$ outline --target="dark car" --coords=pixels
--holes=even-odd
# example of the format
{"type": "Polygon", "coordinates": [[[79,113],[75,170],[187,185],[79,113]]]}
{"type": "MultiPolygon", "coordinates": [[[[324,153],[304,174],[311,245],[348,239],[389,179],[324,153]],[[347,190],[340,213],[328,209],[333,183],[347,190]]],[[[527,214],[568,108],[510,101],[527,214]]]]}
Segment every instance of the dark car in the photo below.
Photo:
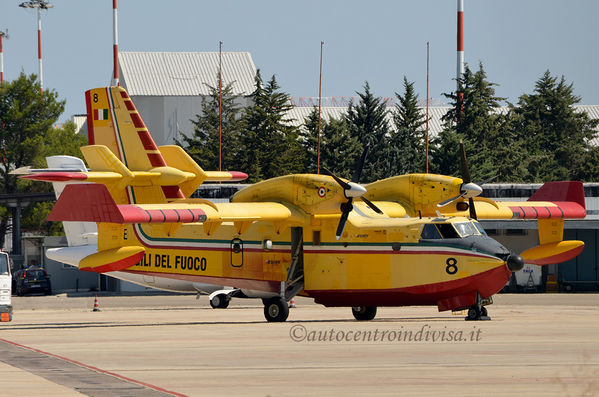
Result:
{"type": "Polygon", "coordinates": [[[35,267],[30,267],[28,268],[19,270],[14,274],[15,284],[15,291],[17,295],[22,296],[31,293],[43,293],[47,295],[51,295],[51,285],[49,276],[43,268],[35,267]]]}

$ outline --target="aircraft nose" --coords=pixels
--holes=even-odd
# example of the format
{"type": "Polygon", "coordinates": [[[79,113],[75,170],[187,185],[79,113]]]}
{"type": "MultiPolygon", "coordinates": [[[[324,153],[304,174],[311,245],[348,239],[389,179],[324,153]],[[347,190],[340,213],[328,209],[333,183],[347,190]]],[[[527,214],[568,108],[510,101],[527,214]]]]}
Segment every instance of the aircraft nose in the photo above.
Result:
{"type": "Polygon", "coordinates": [[[510,254],[507,259],[507,265],[509,270],[513,272],[521,270],[524,266],[524,261],[522,257],[518,255],[512,254],[510,254]]]}

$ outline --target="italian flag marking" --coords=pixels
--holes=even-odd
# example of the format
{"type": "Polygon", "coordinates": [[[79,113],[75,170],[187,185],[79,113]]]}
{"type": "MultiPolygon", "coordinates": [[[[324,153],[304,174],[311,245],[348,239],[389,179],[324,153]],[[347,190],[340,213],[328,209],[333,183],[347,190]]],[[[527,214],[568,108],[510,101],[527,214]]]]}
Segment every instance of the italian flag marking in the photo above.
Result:
{"type": "Polygon", "coordinates": [[[94,120],[108,120],[109,109],[94,109],[94,120]]]}

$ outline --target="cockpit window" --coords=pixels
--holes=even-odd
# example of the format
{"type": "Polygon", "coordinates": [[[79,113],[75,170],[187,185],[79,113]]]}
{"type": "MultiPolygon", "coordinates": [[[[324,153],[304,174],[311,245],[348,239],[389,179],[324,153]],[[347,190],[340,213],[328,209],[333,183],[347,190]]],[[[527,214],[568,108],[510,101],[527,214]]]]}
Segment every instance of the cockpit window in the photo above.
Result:
{"type": "Polygon", "coordinates": [[[481,224],[477,222],[473,222],[474,225],[477,229],[481,235],[486,236],[487,236],[487,234],[481,224]]]}
{"type": "Polygon", "coordinates": [[[448,239],[456,238],[460,238],[460,236],[457,232],[453,225],[450,223],[440,223],[442,224],[437,224],[437,226],[443,238],[448,239]]]}
{"type": "Polygon", "coordinates": [[[442,239],[442,237],[437,228],[434,224],[425,224],[422,231],[421,236],[422,239],[442,239]]]}
{"type": "Polygon", "coordinates": [[[472,222],[461,222],[459,223],[454,223],[454,226],[456,230],[457,230],[461,237],[465,237],[474,235],[478,235],[480,234],[478,230],[474,225],[472,222]]]}

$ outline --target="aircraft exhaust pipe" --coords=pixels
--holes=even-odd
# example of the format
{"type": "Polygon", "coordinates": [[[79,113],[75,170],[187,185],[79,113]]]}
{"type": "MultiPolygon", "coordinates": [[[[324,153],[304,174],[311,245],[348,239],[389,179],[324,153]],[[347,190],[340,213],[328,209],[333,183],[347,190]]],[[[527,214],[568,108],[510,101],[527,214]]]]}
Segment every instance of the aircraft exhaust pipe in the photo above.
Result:
{"type": "Polygon", "coordinates": [[[508,256],[507,261],[507,265],[509,270],[513,272],[515,272],[521,270],[524,266],[524,261],[522,257],[518,255],[512,254],[508,256]]]}

